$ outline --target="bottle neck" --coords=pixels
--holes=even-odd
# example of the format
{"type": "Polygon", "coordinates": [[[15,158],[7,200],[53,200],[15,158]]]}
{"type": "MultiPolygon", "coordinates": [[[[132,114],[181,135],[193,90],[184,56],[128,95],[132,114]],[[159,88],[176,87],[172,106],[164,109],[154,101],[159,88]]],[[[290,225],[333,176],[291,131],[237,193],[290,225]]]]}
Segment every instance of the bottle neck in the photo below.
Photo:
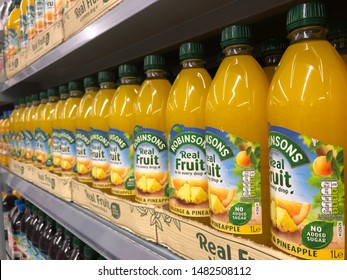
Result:
{"type": "Polygon", "coordinates": [[[147,81],[148,80],[155,79],[166,79],[166,71],[161,69],[150,69],[145,72],[147,81]]]}
{"type": "Polygon", "coordinates": [[[120,85],[136,85],[138,84],[138,80],[137,77],[121,77],[120,80],[120,85]]]}
{"type": "Polygon", "coordinates": [[[193,68],[204,68],[205,62],[204,60],[200,59],[186,59],[188,60],[183,60],[181,64],[182,64],[182,68],[184,69],[193,68]]]}
{"type": "Polygon", "coordinates": [[[43,104],[47,104],[48,103],[48,99],[44,98],[46,99],[41,99],[41,102],[39,103],[43,104]]]}
{"type": "Polygon", "coordinates": [[[27,108],[30,108],[32,106],[32,102],[28,102],[26,105],[27,108]]]}
{"type": "Polygon", "coordinates": [[[69,95],[69,93],[62,93],[64,94],[60,94],[60,99],[63,100],[64,100],[68,99],[69,95]]]}
{"type": "Polygon", "coordinates": [[[71,91],[70,92],[70,97],[81,97],[83,95],[83,91],[79,90],[73,90],[71,91]]]}
{"type": "Polygon", "coordinates": [[[100,84],[100,88],[103,89],[114,89],[115,87],[115,83],[113,82],[104,82],[100,84]]]}
{"type": "Polygon", "coordinates": [[[26,108],[26,104],[22,104],[21,103],[20,108],[26,108]]]}
{"type": "Polygon", "coordinates": [[[326,28],[322,26],[308,26],[297,29],[294,30],[288,34],[288,38],[290,39],[290,44],[292,44],[304,41],[311,40],[324,40],[327,32],[326,28]]]}
{"type": "Polygon", "coordinates": [[[34,100],[36,101],[33,101],[32,105],[34,106],[38,106],[40,103],[40,101],[38,100],[34,100]]]}
{"type": "Polygon", "coordinates": [[[15,105],[14,109],[16,110],[20,108],[20,106],[19,105],[15,105]]]}
{"type": "Polygon", "coordinates": [[[57,96],[50,96],[48,100],[49,103],[56,103],[59,99],[59,97],[57,96]]]}
{"type": "Polygon", "coordinates": [[[239,45],[235,45],[227,46],[223,51],[225,55],[225,56],[242,55],[251,55],[251,53],[253,49],[250,45],[241,44],[239,45]]]}
{"type": "Polygon", "coordinates": [[[85,92],[88,93],[96,92],[100,89],[97,87],[87,87],[86,89],[85,87],[85,92]]]}
{"type": "Polygon", "coordinates": [[[279,63],[281,59],[282,55],[281,54],[279,55],[273,55],[264,57],[263,60],[264,67],[271,66],[277,66],[279,63]]]}
{"type": "Polygon", "coordinates": [[[337,51],[341,54],[346,54],[347,52],[347,38],[337,38],[339,39],[334,39],[331,43],[337,51]]]}

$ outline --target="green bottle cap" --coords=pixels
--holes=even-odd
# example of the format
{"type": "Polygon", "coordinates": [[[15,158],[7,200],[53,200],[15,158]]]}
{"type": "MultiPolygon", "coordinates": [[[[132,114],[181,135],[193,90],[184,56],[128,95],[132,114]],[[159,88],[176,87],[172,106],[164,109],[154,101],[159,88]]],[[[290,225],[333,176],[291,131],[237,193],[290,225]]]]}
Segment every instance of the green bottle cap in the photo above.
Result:
{"type": "Polygon", "coordinates": [[[55,88],[51,88],[47,90],[48,96],[49,97],[58,97],[59,95],[58,90],[55,88]]]}
{"type": "Polygon", "coordinates": [[[343,38],[347,38],[347,22],[343,21],[335,21],[330,23],[329,23],[328,27],[329,31],[326,37],[330,41],[337,39],[343,38]]]}
{"type": "Polygon", "coordinates": [[[288,45],[288,43],[287,39],[283,38],[271,38],[264,42],[261,47],[261,56],[264,57],[271,55],[274,55],[279,54],[277,55],[283,54],[288,45]]]}
{"type": "Polygon", "coordinates": [[[97,77],[93,76],[88,77],[84,78],[83,82],[84,88],[93,87],[99,87],[98,81],[97,77]]]}
{"type": "Polygon", "coordinates": [[[64,229],[64,234],[65,238],[68,237],[68,238],[72,238],[72,236],[73,236],[71,232],[66,229],[64,229]]]}
{"type": "Polygon", "coordinates": [[[27,200],[26,199],[25,204],[26,208],[31,209],[32,209],[32,204],[27,200]]]}
{"type": "Polygon", "coordinates": [[[145,71],[153,69],[161,69],[165,70],[166,67],[165,58],[161,56],[157,55],[149,55],[144,58],[144,69],[145,71]]]}
{"type": "Polygon", "coordinates": [[[16,106],[19,105],[19,99],[15,99],[13,103],[15,107],[16,106]]]}
{"type": "Polygon", "coordinates": [[[26,103],[31,103],[32,101],[32,100],[31,96],[27,96],[26,99],[26,103]]]}
{"type": "Polygon", "coordinates": [[[69,93],[68,87],[65,83],[65,85],[60,85],[59,88],[59,93],[60,95],[69,93]]]}
{"type": "Polygon", "coordinates": [[[42,210],[38,209],[37,214],[38,216],[44,218],[45,216],[45,214],[42,210]]]}
{"type": "Polygon", "coordinates": [[[53,220],[50,216],[46,215],[45,219],[47,223],[53,223],[53,220]]]}
{"type": "Polygon", "coordinates": [[[58,230],[61,231],[63,230],[63,226],[61,224],[57,223],[56,222],[56,228],[58,232],[58,230]]]}
{"type": "Polygon", "coordinates": [[[234,25],[226,28],[222,31],[221,38],[221,47],[224,48],[228,46],[240,44],[251,44],[252,40],[252,33],[250,27],[246,25],[234,25]]]}
{"type": "Polygon", "coordinates": [[[38,95],[36,94],[32,94],[31,97],[32,101],[38,101],[39,99],[38,95]]]}
{"type": "Polygon", "coordinates": [[[68,87],[69,91],[83,91],[84,87],[83,89],[83,85],[82,81],[73,81],[68,83],[68,87]]]}
{"type": "Polygon", "coordinates": [[[136,66],[131,64],[122,64],[124,65],[120,65],[118,69],[118,74],[119,78],[126,77],[136,77],[138,73],[136,66]]]}
{"type": "Polygon", "coordinates": [[[40,100],[45,99],[47,99],[47,92],[45,91],[41,91],[39,95],[40,96],[40,100]]]}
{"type": "Polygon", "coordinates": [[[106,258],[100,255],[97,259],[98,260],[108,260],[106,258]]]}
{"type": "Polygon", "coordinates": [[[87,257],[91,259],[96,257],[97,256],[97,252],[94,250],[89,246],[85,244],[83,249],[83,253],[85,257],[87,257]]]}
{"type": "Polygon", "coordinates": [[[74,247],[81,247],[83,243],[80,239],[75,236],[73,236],[73,238],[72,243],[74,247]]]}
{"type": "Polygon", "coordinates": [[[287,15],[287,19],[286,26],[288,33],[295,29],[306,26],[327,26],[327,16],[325,6],[324,4],[317,2],[310,2],[308,3],[299,4],[290,9],[287,15]]]}
{"type": "Polygon", "coordinates": [[[102,71],[98,73],[98,83],[105,83],[109,82],[111,83],[115,83],[115,73],[110,71],[102,71]]]}
{"type": "Polygon", "coordinates": [[[14,2],[15,6],[20,6],[22,0],[15,0],[14,2]]]}
{"type": "Polygon", "coordinates": [[[32,211],[34,215],[37,215],[39,209],[34,205],[32,207],[32,211]]]}
{"type": "Polygon", "coordinates": [[[26,104],[26,99],[24,98],[19,98],[19,103],[20,105],[25,104],[26,104]]]}
{"type": "Polygon", "coordinates": [[[204,58],[204,48],[203,44],[194,42],[189,42],[181,45],[179,49],[179,57],[180,61],[182,61],[188,59],[200,59],[204,58]]]}

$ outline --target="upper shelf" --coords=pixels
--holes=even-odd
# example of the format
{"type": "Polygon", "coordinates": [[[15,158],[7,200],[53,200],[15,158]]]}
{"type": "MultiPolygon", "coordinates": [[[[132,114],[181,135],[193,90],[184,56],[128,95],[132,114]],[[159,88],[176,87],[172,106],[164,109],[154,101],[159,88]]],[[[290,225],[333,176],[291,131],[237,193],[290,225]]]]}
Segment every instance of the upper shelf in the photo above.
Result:
{"type": "Polygon", "coordinates": [[[161,52],[184,41],[203,36],[214,34],[221,28],[233,23],[242,21],[249,23],[266,18],[269,14],[274,15],[281,13],[287,10],[289,6],[298,1],[292,0],[264,0],[260,1],[248,0],[239,1],[231,0],[174,0],[125,0],[103,16],[75,35],[8,80],[4,84],[0,84],[0,101],[9,102],[18,96],[22,96],[38,90],[47,88],[95,73],[101,70],[111,68],[122,63],[138,60],[147,54],[154,52],[161,52]]]}

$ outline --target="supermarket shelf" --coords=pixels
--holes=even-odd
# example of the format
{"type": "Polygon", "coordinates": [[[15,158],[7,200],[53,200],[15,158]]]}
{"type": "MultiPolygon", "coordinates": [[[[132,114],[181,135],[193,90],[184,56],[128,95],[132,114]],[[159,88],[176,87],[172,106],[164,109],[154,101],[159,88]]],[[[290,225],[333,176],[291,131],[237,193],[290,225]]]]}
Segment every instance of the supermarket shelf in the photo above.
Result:
{"type": "Polygon", "coordinates": [[[7,102],[18,95],[30,93],[40,88],[47,88],[94,73],[103,69],[110,68],[125,62],[138,60],[148,53],[159,52],[174,48],[183,41],[202,36],[208,36],[219,33],[222,27],[240,21],[250,23],[266,18],[269,14],[278,14],[287,10],[289,6],[299,1],[291,0],[265,0],[261,1],[245,0],[241,1],[225,0],[192,0],[188,1],[182,0],[125,0],[113,9],[81,31],[4,83],[0,87],[0,101],[7,102]]]}
{"type": "Polygon", "coordinates": [[[38,207],[73,233],[86,243],[108,259],[123,259],[127,260],[134,259],[181,259],[167,249],[152,242],[146,241],[135,235],[112,224],[92,213],[72,203],[66,202],[54,196],[31,183],[15,175],[6,169],[7,172],[3,172],[3,181],[10,187],[16,190],[38,207]]]}

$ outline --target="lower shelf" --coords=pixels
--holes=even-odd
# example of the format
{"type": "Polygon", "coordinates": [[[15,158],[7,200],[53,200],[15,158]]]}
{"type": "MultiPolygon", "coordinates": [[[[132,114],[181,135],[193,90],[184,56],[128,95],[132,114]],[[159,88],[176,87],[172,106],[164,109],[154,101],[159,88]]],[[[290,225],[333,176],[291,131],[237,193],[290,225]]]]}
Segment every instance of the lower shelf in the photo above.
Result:
{"type": "Polygon", "coordinates": [[[67,202],[60,199],[33,184],[10,172],[7,168],[1,167],[2,171],[3,181],[11,188],[17,191],[43,211],[65,227],[91,247],[108,259],[123,259],[127,260],[136,259],[182,259],[167,249],[157,244],[144,240],[137,236],[110,223],[89,211],[72,203],[67,202]]]}

